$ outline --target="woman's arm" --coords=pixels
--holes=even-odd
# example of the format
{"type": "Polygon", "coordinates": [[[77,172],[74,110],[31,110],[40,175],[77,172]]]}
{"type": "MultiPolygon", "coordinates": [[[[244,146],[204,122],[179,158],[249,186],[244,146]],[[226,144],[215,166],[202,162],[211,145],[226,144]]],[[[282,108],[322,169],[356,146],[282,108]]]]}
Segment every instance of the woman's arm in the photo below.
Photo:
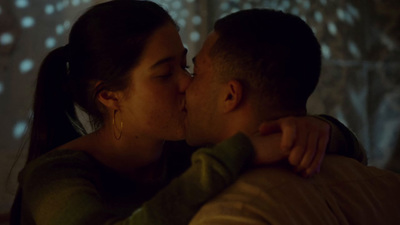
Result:
{"type": "Polygon", "coordinates": [[[99,174],[93,174],[92,167],[84,161],[72,159],[58,161],[53,158],[43,159],[29,166],[22,174],[22,224],[76,225],[85,224],[144,224],[187,224],[203,203],[221,191],[233,182],[244,168],[253,161],[254,153],[250,140],[244,134],[239,134],[211,148],[201,148],[192,155],[192,165],[180,176],[174,180],[151,199],[144,204],[127,218],[119,218],[107,209],[96,187],[96,180],[99,174]]]}

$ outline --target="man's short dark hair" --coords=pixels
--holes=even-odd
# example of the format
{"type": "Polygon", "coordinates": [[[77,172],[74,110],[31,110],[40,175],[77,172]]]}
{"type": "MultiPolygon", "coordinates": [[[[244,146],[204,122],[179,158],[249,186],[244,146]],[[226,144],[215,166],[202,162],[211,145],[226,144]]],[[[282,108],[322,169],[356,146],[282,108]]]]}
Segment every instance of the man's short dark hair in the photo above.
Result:
{"type": "Polygon", "coordinates": [[[242,82],[249,94],[255,94],[256,100],[262,104],[268,102],[268,106],[272,106],[276,109],[295,111],[300,110],[305,110],[307,100],[317,85],[321,68],[321,52],[319,43],[310,27],[299,17],[279,11],[267,9],[252,9],[237,12],[220,19],[215,23],[214,30],[219,37],[211,50],[210,56],[212,57],[214,68],[220,78],[224,80],[236,79],[242,82]]]}

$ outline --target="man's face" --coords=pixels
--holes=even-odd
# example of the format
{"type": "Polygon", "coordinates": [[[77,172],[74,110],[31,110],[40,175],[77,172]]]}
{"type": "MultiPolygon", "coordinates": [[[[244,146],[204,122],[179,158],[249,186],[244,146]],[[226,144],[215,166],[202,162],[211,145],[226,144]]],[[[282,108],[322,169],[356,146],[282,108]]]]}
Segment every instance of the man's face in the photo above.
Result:
{"type": "Polygon", "coordinates": [[[212,32],[206,40],[197,56],[193,59],[194,65],[194,77],[186,91],[186,102],[187,114],[185,122],[186,140],[189,145],[195,146],[211,144],[215,144],[217,142],[219,133],[218,130],[218,119],[217,108],[219,84],[216,80],[211,59],[209,55],[211,48],[216,41],[218,37],[216,33],[212,32]]]}

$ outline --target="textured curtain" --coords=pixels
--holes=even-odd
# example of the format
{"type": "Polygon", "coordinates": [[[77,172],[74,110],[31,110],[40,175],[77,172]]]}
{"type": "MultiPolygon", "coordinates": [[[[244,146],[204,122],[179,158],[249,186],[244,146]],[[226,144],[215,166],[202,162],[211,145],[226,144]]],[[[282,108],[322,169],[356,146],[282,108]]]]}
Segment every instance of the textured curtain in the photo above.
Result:
{"type": "MultiPolygon", "coordinates": [[[[371,165],[400,172],[400,39],[400,0],[344,0],[340,1],[322,0],[208,0],[155,0],[167,9],[180,27],[180,31],[184,44],[189,50],[189,58],[193,57],[212,28],[214,21],[224,15],[243,9],[256,8],[272,8],[298,15],[312,27],[321,44],[323,56],[323,67],[319,84],[308,104],[309,112],[313,114],[325,113],[336,117],[354,131],[366,148],[371,165]]],[[[0,213],[8,211],[16,185],[16,176],[24,161],[24,152],[11,172],[12,165],[16,160],[19,149],[23,148],[23,144],[26,139],[26,132],[31,114],[32,98],[37,72],[41,61],[50,50],[66,44],[67,35],[72,24],[85,9],[101,1],[87,0],[0,0],[0,162],[0,213]]]]}

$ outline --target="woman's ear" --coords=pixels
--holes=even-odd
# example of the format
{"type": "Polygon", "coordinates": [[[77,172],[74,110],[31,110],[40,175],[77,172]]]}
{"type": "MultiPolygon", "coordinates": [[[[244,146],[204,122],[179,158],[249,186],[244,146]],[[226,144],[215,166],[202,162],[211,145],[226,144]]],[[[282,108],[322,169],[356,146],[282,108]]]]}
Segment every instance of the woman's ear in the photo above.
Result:
{"type": "Polygon", "coordinates": [[[226,113],[230,112],[234,110],[238,107],[242,100],[243,96],[243,87],[241,83],[239,81],[235,80],[231,80],[225,85],[223,93],[223,112],[226,113]]]}
{"type": "MultiPolygon", "coordinates": [[[[96,97],[98,101],[102,103],[106,108],[113,110],[119,109],[119,101],[121,97],[121,93],[118,91],[112,91],[104,89],[100,91],[96,97]]],[[[96,85],[96,86],[100,85],[100,83],[99,81],[96,85]]]]}

